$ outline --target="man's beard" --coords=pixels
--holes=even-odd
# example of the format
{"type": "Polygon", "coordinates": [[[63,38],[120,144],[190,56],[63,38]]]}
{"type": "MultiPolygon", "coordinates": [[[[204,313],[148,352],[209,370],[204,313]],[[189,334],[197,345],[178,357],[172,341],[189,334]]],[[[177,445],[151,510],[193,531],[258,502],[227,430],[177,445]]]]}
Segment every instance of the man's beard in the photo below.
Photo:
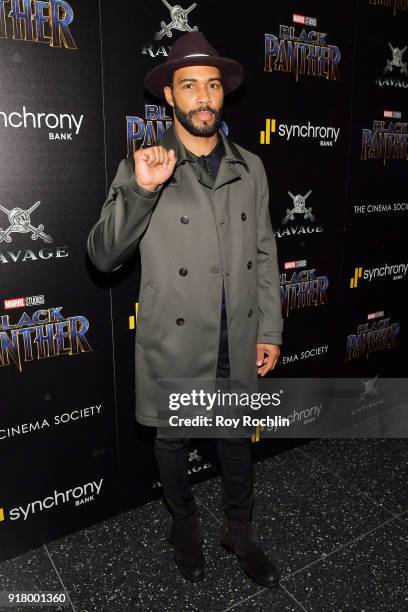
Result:
{"type": "Polygon", "coordinates": [[[221,122],[222,107],[217,111],[207,106],[200,107],[199,109],[185,113],[177,104],[173,97],[175,115],[183,127],[191,134],[195,136],[209,137],[215,134],[219,129],[221,122]],[[196,111],[208,111],[214,113],[215,121],[211,125],[205,122],[199,127],[194,125],[192,121],[193,116],[196,111]]]}

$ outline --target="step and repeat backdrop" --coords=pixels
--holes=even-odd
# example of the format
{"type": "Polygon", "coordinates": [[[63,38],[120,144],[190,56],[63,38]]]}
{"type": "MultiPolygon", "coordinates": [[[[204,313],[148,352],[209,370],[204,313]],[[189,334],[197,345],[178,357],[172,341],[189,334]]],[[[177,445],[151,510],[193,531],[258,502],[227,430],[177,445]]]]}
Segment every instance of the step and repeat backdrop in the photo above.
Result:
{"type": "MultiPolygon", "coordinates": [[[[406,376],[406,310],[403,298],[408,266],[404,236],[408,223],[406,173],[408,154],[408,0],[283,1],[238,11],[235,3],[204,0],[176,5],[165,0],[101,2],[13,0],[0,0],[0,359],[2,390],[0,397],[0,559],[5,559],[160,496],[160,485],[152,451],[153,430],[135,423],[134,343],[140,274],[138,253],[112,275],[95,271],[86,254],[86,239],[99,214],[120,161],[141,146],[154,143],[172,123],[171,110],[143,89],[144,74],[166,58],[174,41],[186,31],[200,30],[223,55],[236,58],[247,69],[244,87],[225,99],[222,127],[233,141],[261,156],[269,177],[271,218],[278,247],[285,337],[275,375],[282,377],[361,377],[363,400],[357,418],[375,406],[375,380],[380,376],[406,376]]],[[[189,463],[192,483],[216,475],[218,468],[213,440],[194,440],[189,463]]],[[[291,417],[305,425],[323,420],[325,407],[306,395],[291,417]]],[[[267,440],[258,432],[253,445],[255,460],[300,442],[295,439],[267,440]]]]}

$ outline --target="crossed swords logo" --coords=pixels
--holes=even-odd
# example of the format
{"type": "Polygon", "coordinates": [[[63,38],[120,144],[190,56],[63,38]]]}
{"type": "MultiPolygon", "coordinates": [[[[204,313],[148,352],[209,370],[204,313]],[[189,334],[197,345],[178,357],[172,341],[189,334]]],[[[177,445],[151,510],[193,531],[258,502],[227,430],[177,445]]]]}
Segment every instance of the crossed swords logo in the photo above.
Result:
{"type": "Polygon", "coordinates": [[[8,228],[4,230],[0,227],[0,244],[3,240],[9,244],[12,240],[11,234],[14,232],[19,233],[27,233],[31,232],[31,239],[36,240],[40,238],[48,243],[54,242],[53,241],[52,237],[43,232],[44,227],[41,223],[38,227],[34,227],[31,223],[30,215],[40,204],[42,202],[38,201],[27,210],[24,210],[18,207],[8,210],[0,204],[0,209],[7,215],[10,224],[8,228]]]}
{"type": "Polygon", "coordinates": [[[200,461],[202,457],[199,455],[198,454],[198,449],[194,449],[196,450],[189,452],[189,462],[196,460],[196,461],[200,461]]]}
{"type": "Polygon", "coordinates": [[[293,221],[295,214],[302,214],[304,217],[304,219],[310,219],[312,222],[315,218],[311,211],[312,211],[312,207],[306,208],[305,204],[306,200],[312,192],[310,189],[305,196],[299,195],[301,194],[293,195],[289,190],[288,193],[293,201],[293,209],[286,209],[286,213],[287,213],[282,222],[285,224],[289,220],[293,221]]]}
{"type": "Polygon", "coordinates": [[[387,61],[386,67],[384,68],[384,72],[393,71],[393,67],[399,68],[401,73],[408,76],[407,67],[407,63],[402,62],[403,55],[407,48],[406,45],[402,50],[397,47],[393,47],[390,42],[388,44],[392,53],[392,59],[387,61]]]}
{"type": "Polygon", "coordinates": [[[194,3],[189,7],[185,9],[178,5],[172,7],[166,0],[162,0],[165,6],[170,10],[171,22],[167,25],[165,21],[161,21],[161,30],[155,34],[154,39],[156,40],[160,40],[165,36],[171,38],[174,34],[170,31],[173,29],[185,32],[193,32],[198,31],[197,25],[191,28],[188,23],[187,16],[198,4],[194,3]]]}
{"type": "Polygon", "coordinates": [[[376,381],[378,377],[378,373],[374,378],[365,380],[361,380],[361,381],[363,385],[364,389],[359,395],[359,400],[362,401],[370,397],[373,397],[378,396],[379,392],[378,388],[376,386],[376,381]]]}

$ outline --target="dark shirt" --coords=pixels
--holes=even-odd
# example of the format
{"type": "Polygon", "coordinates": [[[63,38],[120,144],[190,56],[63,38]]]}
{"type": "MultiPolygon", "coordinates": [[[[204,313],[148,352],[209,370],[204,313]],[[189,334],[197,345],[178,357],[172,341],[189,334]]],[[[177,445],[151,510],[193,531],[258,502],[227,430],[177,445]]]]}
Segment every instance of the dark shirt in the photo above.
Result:
{"type": "Polygon", "coordinates": [[[190,151],[186,149],[187,155],[196,163],[197,177],[200,182],[206,186],[212,188],[216,178],[222,158],[225,154],[224,146],[221,138],[218,135],[218,141],[212,151],[207,155],[197,156],[190,151]]]}
{"type": "MultiPolygon", "coordinates": [[[[189,155],[196,163],[197,175],[198,180],[207,187],[212,188],[216,179],[221,161],[225,153],[224,145],[220,136],[218,136],[218,141],[212,151],[207,155],[197,156],[186,149],[186,150],[189,155]]],[[[222,291],[222,306],[221,311],[223,316],[226,316],[225,295],[224,284],[223,282],[222,291]]]]}

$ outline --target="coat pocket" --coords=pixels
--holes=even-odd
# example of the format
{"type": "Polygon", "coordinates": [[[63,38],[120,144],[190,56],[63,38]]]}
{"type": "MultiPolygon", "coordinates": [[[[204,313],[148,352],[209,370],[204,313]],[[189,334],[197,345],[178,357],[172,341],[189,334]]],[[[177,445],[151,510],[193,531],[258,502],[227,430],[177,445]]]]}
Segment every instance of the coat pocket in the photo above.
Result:
{"type": "Polygon", "coordinates": [[[159,292],[149,281],[140,292],[138,314],[136,328],[136,343],[144,348],[148,345],[152,330],[153,329],[152,324],[154,318],[157,305],[159,292]]]}

